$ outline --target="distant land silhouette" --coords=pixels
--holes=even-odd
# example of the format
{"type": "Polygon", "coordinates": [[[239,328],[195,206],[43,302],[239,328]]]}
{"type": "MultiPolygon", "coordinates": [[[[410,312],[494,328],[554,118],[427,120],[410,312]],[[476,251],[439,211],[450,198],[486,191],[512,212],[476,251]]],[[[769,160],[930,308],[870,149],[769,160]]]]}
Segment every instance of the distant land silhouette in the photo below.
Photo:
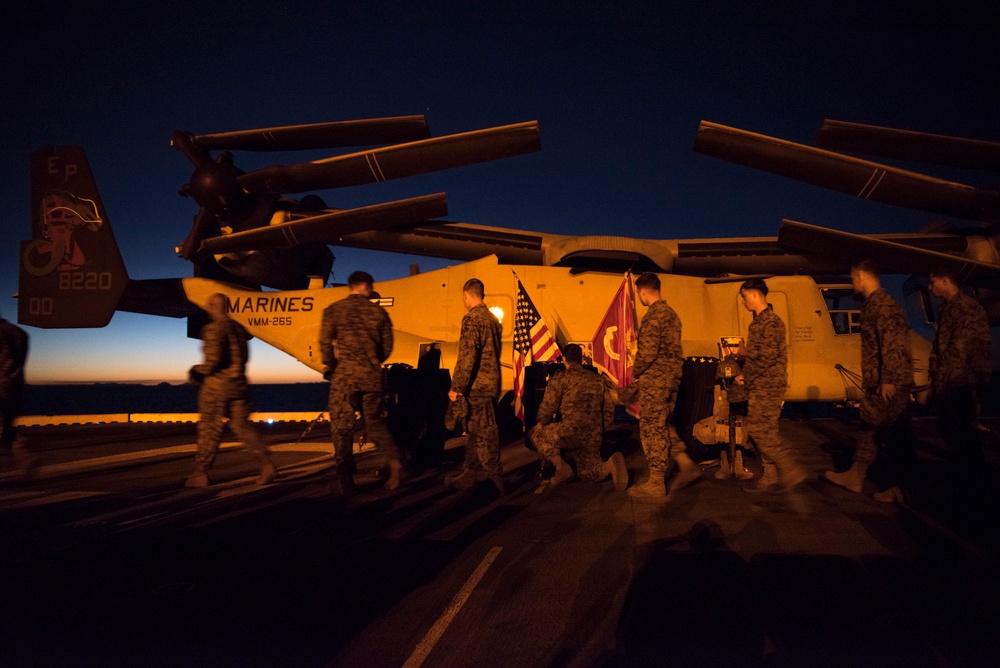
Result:
{"type": "MultiPolygon", "coordinates": [[[[25,385],[23,415],[64,415],[114,413],[186,413],[197,412],[197,387],[187,384],[172,385],[164,382],[156,385],[116,383],[25,385]]],[[[318,414],[327,408],[328,382],[285,384],[251,384],[250,391],[254,409],[258,411],[314,411],[318,414]]]]}

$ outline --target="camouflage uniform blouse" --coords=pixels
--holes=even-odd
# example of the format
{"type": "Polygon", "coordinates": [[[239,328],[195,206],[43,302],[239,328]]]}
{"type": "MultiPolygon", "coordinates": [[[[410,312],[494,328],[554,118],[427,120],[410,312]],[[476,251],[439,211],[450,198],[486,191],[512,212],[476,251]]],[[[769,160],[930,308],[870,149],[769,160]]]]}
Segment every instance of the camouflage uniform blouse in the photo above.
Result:
{"type": "Polygon", "coordinates": [[[774,394],[783,395],[787,388],[787,362],[786,329],[782,319],[773,310],[769,303],[767,308],[755,315],[749,326],[747,344],[747,355],[743,369],[745,385],[748,390],[769,392],[774,394]]]}
{"type": "Polygon", "coordinates": [[[866,298],[861,311],[860,324],[862,348],[862,372],[864,390],[871,392],[884,383],[906,388],[913,385],[913,367],[909,339],[909,330],[903,310],[886,290],[879,288],[866,298]]]}
{"type": "Polygon", "coordinates": [[[641,322],[633,368],[633,375],[636,382],[642,377],[642,382],[649,387],[660,387],[675,391],[679,386],[683,368],[683,360],[681,342],[681,322],[675,311],[662,299],[650,305],[641,322]]]}
{"type": "Polygon", "coordinates": [[[485,304],[481,303],[473,307],[463,316],[460,335],[458,355],[452,378],[451,390],[465,396],[499,397],[501,392],[500,362],[502,326],[485,304]]]}
{"type": "Polygon", "coordinates": [[[614,421],[614,406],[609,389],[600,375],[584,368],[581,364],[571,363],[564,372],[556,374],[546,387],[538,412],[538,423],[543,425],[552,422],[553,416],[557,411],[561,414],[561,424],[567,429],[585,436],[596,437],[599,442],[604,429],[614,421]]]}
{"type": "Polygon", "coordinates": [[[247,336],[242,326],[233,320],[227,318],[222,320],[213,320],[204,326],[201,333],[204,361],[193,368],[204,377],[203,388],[222,387],[238,392],[247,390],[247,383],[245,369],[248,358],[247,336]]]}
{"type": "Polygon", "coordinates": [[[932,385],[936,388],[971,386],[988,383],[992,370],[991,339],[986,311],[976,300],[960,291],[951,299],[946,301],[939,315],[930,363],[930,374],[932,385]]]}
{"type": "Polygon", "coordinates": [[[323,362],[327,369],[334,369],[334,381],[347,385],[353,392],[379,392],[383,390],[383,375],[381,365],[391,354],[394,342],[391,319],[385,310],[361,294],[352,294],[331,304],[323,312],[319,344],[323,362]]]}

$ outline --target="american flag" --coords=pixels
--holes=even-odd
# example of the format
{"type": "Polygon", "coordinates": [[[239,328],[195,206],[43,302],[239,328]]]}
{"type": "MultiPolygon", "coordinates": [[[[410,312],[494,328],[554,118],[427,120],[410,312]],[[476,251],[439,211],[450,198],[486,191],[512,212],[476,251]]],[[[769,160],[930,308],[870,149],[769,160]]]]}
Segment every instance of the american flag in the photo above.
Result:
{"type": "Polygon", "coordinates": [[[525,367],[535,362],[552,361],[561,358],[561,352],[548,328],[526,292],[521,282],[517,278],[517,301],[513,341],[514,395],[514,409],[518,418],[524,421],[524,410],[522,400],[524,391],[525,367]]]}

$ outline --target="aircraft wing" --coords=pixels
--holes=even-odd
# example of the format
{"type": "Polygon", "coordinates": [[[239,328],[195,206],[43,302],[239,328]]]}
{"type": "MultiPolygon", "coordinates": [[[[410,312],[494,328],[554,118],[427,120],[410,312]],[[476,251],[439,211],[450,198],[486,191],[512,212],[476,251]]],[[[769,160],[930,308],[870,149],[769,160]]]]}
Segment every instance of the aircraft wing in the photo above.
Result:
{"type": "Polygon", "coordinates": [[[785,219],[781,224],[778,242],[780,246],[808,254],[831,258],[848,266],[864,259],[876,259],[883,268],[894,273],[909,274],[927,274],[936,268],[946,267],[956,272],[960,279],[971,285],[995,289],[1000,288],[1000,265],[976,261],[937,251],[910,246],[882,239],[839,231],[785,219]]]}
{"type": "MultiPolygon", "coordinates": [[[[461,261],[470,261],[494,254],[501,263],[569,267],[575,271],[632,272],[650,271],[708,277],[723,274],[799,274],[822,275],[844,274],[851,265],[828,255],[805,254],[781,245],[776,237],[721,238],[671,240],[639,239],[628,237],[563,235],[453,222],[431,222],[344,235],[335,245],[403,253],[461,261]]],[[[876,238],[888,240],[900,245],[943,252],[965,252],[968,239],[952,234],[879,234],[876,238]]]]}
{"type": "Polygon", "coordinates": [[[182,279],[159,279],[129,280],[116,310],[168,317],[181,318],[191,316],[201,312],[200,308],[191,303],[187,298],[182,286],[182,279]]]}

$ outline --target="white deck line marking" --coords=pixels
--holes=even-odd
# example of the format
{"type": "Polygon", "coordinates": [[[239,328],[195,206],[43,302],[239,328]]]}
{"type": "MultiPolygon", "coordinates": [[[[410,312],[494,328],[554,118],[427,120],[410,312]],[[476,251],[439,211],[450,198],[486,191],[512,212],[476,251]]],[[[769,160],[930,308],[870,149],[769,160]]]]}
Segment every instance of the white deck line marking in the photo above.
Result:
{"type": "Polygon", "coordinates": [[[503,548],[495,545],[487,554],[479,565],[453,599],[442,615],[435,623],[417,646],[404,664],[402,668],[417,668],[422,665],[445,631],[467,601],[472,592],[503,548]]]}

